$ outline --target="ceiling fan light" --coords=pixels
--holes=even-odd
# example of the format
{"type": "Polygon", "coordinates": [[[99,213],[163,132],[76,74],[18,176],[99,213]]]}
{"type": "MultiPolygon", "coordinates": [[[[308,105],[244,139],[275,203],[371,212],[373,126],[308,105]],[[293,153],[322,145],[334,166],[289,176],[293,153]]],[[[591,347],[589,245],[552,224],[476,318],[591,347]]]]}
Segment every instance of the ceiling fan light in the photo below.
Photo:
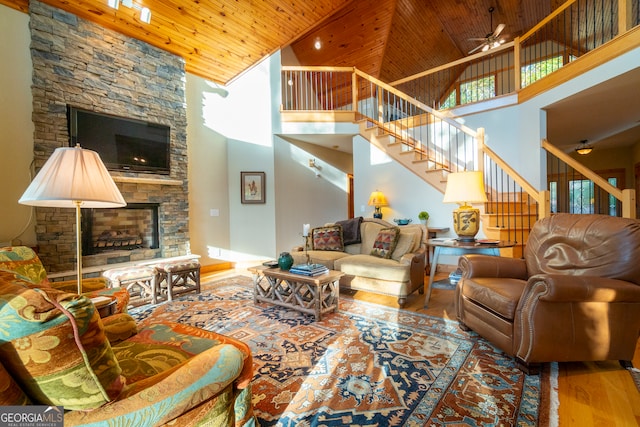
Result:
{"type": "Polygon", "coordinates": [[[485,52],[488,50],[489,50],[490,46],[488,44],[486,45],[482,48],[482,51],[485,52]]]}
{"type": "Polygon", "coordinates": [[[582,155],[586,155],[592,152],[593,151],[593,147],[591,145],[587,144],[587,140],[583,140],[578,146],[575,150],[578,154],[582,155]]]}

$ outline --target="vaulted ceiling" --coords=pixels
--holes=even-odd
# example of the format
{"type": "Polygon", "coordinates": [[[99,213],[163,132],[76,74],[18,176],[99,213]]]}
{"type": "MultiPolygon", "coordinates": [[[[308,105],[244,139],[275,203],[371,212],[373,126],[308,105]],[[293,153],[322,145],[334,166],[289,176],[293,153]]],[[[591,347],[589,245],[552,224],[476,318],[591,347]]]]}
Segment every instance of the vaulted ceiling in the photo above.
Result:
{"type": "MultiPolygon", "coordinates": [[[[354,66],[386,82],[390,82],[463,57],[479,43],[467,39],[486,36],[500,23],[506,24],[503,34],[508,41],[527,31],[560,4],[560,0],[260,0],[133,0],[134,9],[121,4],[118,10],[109,7],[106,0],[42,0],[46,3],[181,56],[185,59],[187,71],[219,83],[228,83],[265,57],[280,49],[290,46],[298,59],[287,65],[315,65],[354,66]],[[141,23],[137,7],[149,7],[152,14],[150,24],[141,23]],[[322,44],[320,50],[314,47],[316,40],[322,44]],[[496,10],[490,16],[489,7],[496,10]]],[[[27,13],[29,0],[0,0],[1,3],[27,13]]]]}

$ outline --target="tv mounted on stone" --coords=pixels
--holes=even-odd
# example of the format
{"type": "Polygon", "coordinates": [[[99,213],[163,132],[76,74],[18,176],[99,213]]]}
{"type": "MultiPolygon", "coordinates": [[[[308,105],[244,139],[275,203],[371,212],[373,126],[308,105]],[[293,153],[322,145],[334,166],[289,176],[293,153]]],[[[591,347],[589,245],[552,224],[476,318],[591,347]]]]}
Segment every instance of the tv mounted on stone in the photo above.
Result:
{"type": "Polygon", "coordinates": [[[170,130],[169,126],[95,112],[67,106],[68,129],[70,137],[70,145],[75,146],[78,142],[83,148],[97,151],[108,170],[168,175],[170,171],[170,130]]]}

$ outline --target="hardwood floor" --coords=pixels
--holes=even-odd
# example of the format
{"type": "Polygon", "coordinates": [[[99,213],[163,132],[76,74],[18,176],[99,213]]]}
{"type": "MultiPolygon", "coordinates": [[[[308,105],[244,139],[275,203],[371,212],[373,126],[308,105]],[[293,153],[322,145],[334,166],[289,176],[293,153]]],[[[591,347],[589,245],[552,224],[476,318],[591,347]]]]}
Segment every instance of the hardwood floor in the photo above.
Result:
{"type": "MultiPolygon", "coordinates": [[[[605,362],[579,362],[559,364],[558,386],[559,402],[558,420],[560,426],[598,427],[621,426],[640,426],[640,394],[628,372],[621,367],[617,361],[605,362]]],[[[409,297],[404,309],[444,318],[455,320],[454,291],[433,289],[428,309],[424,309],[424,296],[416,292],[409,297]]],[[[356,299],[381,304],[390,307],[398,307],[396,298],[359,291],[346,293],[356,299]]],[[[640,340],[639,338],[633,361],[635,367],[640,369],[640,340]]],[[[436,276],[436,280],[447,276],[436,276]]],[[[210,276],[205,274],[203,280],[210,276]]]]}

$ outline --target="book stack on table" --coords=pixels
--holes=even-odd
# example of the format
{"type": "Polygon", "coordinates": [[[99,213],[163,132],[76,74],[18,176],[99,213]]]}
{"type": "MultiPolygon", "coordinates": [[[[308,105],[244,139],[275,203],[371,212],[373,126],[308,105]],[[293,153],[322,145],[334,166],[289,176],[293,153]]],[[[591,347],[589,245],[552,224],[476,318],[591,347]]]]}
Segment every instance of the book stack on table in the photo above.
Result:
{"type": "Polygon", "coordinates": [[[290,273],[303,275],[308,276],[318,276],[329,272],[329,269],[325,266],[321,264],[298,264],[292,266],[289,271],[290,273]]]}

